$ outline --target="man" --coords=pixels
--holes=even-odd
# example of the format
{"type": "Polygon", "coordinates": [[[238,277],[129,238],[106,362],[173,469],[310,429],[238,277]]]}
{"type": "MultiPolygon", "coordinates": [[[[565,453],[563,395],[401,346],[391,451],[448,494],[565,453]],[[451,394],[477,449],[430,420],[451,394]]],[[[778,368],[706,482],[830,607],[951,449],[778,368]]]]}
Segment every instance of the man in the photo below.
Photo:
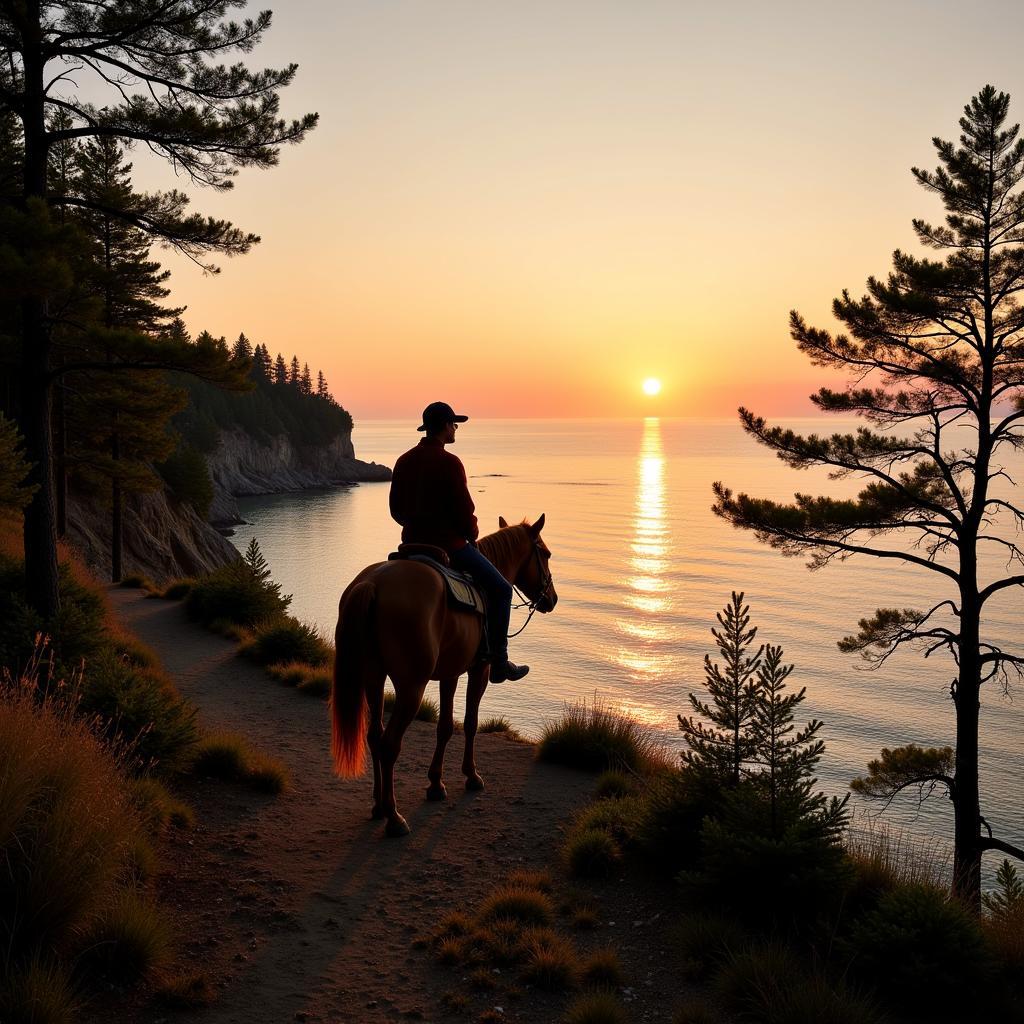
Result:
{"type": "Polygon", "coordinates": [[[434,402],[423,411],[422,424],[416,429],[427,434],[418,444],[399,458],[394,467],[390,495],[390,514],[402,527],[402,542],[436,545],[448,553],[453,568],[470,573],[486,595],[491,668],[490,681],[496,683],[520,679],[528,673],[530,667],[509,662],[507,652],[507,638],[513,589],[511,585],[475,545],[479,530],[463,464],[457,456],[445,450],[445,446],[454,443],[458,424],[468,421],[467,415],[457,415],[448,403],[434,402]]]}

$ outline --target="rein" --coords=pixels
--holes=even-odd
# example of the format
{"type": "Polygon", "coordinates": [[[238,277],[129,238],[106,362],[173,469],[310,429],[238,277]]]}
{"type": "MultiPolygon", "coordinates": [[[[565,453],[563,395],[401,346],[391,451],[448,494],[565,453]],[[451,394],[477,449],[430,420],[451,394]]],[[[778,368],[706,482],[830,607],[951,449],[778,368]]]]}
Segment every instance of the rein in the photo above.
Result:
{"type": "Polygon", "coordinates": [[[537,597],[533,599],[528,598],[515,583],[511,583],[515,593],[521,600],[517,603],[512,605],[512,609],[517,610],[524,607],[529,608],[529,613],[523,625],[516,631],[507,635],[508,639],[512,639],[522,633],[529,624],[538,607],[539,603],[547,596],[553,581],[553,577],[549,570],[545,570],[540,547],[535,540],[532,545],[540,573],[542,586],[537,597]]]}

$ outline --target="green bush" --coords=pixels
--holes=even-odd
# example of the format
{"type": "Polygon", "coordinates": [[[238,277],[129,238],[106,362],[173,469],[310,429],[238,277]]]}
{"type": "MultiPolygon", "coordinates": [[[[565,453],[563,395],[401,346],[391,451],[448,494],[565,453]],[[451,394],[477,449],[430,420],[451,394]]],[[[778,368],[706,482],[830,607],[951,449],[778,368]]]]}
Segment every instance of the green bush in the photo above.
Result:
{"type": "Polygon", "coordinates": [[[713,781],[688,769],[682,769],[661,774],[653,779],[645,792],[643,808],[636,826],[636,842],[645,858],[662,871],[674,875],[682,869],[694,867],[700,856],[704,822],[721,803],[721,791],[713,781]]]}
{"type": "Polygon", "coordinates": [[[884,895],[876,908],[855,923],[846,946],[854,973],[907,1012],[930,1019],[959,1011],[968,1014],[993,971],[978,920],[962,906],[929,886],[913,885],[896,889],[884,895]]]}
{"type": "Polygon", "coordinates": [[[251,628],[260,622],[276,620],[285,613],[291,598],[281,594],[279,585],[257,578],[244,562],[239,561],[220,568],[202,578],[195,580],[185,598],[185,608],[190,617],[208,626],[219,620],[251,628]]]}
{"type": "Polygon", "coordinates": [[[191,752],[198,739],[195,708],[176,693],[168,682],[150,670],[133,665],[109,649],[101,652],[87,664],[82,685],[81,710],[102,717],[109,734],[121,737],[131,745],[135,756],[142,767],[164,774],[183,770],[190,761],[191,752]]]}
{"type": "Polygon", "coordinates": [[[192,505],[203,519],[207,518],[214,494],[213,485],[206,460],[203,454],[190,444],[183,442],[168,459],[157,467],[160,474],[178,500],[192,505]]]}
{"type": "Polygon", "coordinates": [[[299,662],[314,666],[325,666],[333,660],[333,649],[320,635],[317,630],[289,616],[283,616],[258,623],[252,628],[252,637],[241,645],[239,654],[263,666],[281,663],[299,662]]]}
{"type": "Polygon", "coordinates": [[[611,710],[596,700],[589,705],[585,702],[567,705],[561,717],[544,727],[538,747],[538,756],[541,760],[568,765],[585,770],[602,772],[613,769],[639,773],[649,771],[664,764],[662,752],[651,732],[637,720],[611,710]]]}

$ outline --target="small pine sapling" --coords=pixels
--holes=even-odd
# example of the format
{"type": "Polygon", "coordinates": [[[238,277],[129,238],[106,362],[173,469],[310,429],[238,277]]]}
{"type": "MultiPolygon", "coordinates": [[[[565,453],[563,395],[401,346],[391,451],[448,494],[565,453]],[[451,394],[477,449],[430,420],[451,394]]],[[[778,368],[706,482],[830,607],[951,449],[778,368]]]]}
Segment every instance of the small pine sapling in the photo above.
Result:
{"type": "Polygon", "coordinates": [[[701,701],[693,692],[688,696],[694,714],[687,716],[678,715],[679,728],[685,736],[690,748],[681,756],[685,765],[730,787],[738,786],[744,764],[753,752],[751,727],[756,674],[761,662],[762,645],[752,656],[749,652],[757,633],[757,627],[750,627],[749,607],[743,604],[743,593],[732,592],[730,604],[716,615],[722,630],[711,628],[724,662],[724,667],[712,662],[709,655],[704,656],[705,684],[711,701],[701,701]]]}
{"type": "Polygon", "coordinates": [[[1019,879],[1016,868],[1005,858],[996,874],[997,889],[984,893],[981,899],[985,908],[994,918],[1005,918],[1013,916],[1024,910],[1024,880],[1019,879]]]}

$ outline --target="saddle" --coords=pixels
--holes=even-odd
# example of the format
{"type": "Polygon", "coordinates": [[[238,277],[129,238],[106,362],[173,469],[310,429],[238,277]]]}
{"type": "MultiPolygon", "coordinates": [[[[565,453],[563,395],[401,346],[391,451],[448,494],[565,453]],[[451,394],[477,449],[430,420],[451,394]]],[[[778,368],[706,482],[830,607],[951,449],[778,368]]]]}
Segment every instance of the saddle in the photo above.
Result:
{"type": "Polygon", "coordinates": [[[388,560],[411,560],[430,566],[440,574],[445,582],[449,602],[457,607],[486,616],[486,606],[484,598],[471,575],[451,569],[448,553],[442,548],[427,544],[400,544],[398,550],[388,555],[388,560]]]}

